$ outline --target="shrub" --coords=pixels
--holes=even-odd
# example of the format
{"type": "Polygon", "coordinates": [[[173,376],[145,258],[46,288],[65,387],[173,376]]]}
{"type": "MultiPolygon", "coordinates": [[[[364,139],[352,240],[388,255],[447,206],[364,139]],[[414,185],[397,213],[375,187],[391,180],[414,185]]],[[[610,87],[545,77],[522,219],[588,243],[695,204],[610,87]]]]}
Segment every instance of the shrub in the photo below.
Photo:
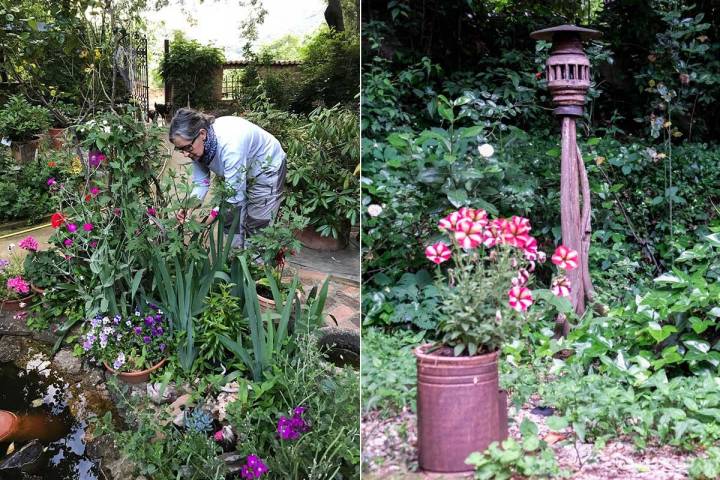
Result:
{"type": "Polygon", "coordinates": [[[175,107],[188,106],[195,108],[206,108],[213,106],[213,96],[215,86],[212,81],[207,81],[221,68],[224,61],[224,55],[221,49],[215,47],[202,45],[194,40],[187,40],[181,32],[176,32],[170,45],[170,52],[163,60],[161,67],[161,75],[164,81],[172,85],[173,97],[172,102],[175,107]]]}

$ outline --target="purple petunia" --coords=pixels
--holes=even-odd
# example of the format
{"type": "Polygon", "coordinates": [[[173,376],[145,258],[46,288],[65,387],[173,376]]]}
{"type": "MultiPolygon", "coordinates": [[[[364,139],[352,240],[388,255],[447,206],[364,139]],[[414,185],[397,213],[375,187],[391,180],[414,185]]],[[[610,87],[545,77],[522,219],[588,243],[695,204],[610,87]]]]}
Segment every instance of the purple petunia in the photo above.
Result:
{"type": "Polygon", "coordinates": [[[138,335],[142,333],[142,327],[138,326],[137,326],[133,328],[134,333],[138,335]]]}
{"type": "Polygon", "coordinates": [[[146,345],[147,344],[151,342],[151,337],[146,335],[146,336],[143,337],[143,341],[146,345]]]}
{"type": "Polygon", "coordinates": [[[264,463],[257,455],[251,454],[246,458],[246,464],[242,466],[241,473],[241,478],[248,480],[260,478],[264,474],[268,472],[268,467],[264,463]]]}

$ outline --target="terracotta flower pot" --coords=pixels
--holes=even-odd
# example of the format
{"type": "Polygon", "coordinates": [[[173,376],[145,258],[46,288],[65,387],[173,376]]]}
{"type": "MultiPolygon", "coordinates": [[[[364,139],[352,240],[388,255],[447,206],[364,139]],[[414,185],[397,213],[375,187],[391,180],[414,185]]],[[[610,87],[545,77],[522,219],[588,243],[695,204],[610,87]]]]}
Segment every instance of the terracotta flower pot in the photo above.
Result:
{"type": "Polygon", "coordinates": [[[12,141],[11,146],[11,151],[14,158],[17,163],[22,164],[28,163],[35,160],[37,153],[40,137],[38,136],[29,141],[21,142],[12,141]]]}
{"type": "Polygon", "coordinates": [[[336,239],[333,237],[323,237],[317,232],[316,232],[314,227],[310,226],[302,230],[297,230],[294,235],[302,244],[304,246],[311,249],[323,251],[336,251],[344,249],[347,246],[349,238],[336,239]]]}
{"type": "Polygon", "coordinates": [[[276,307],[276,302],[269,298],[263,296],[258,293],[257,295],[260,308],[261,312],[274,311],[276,307]]]}
{"type": "Polygon", "coordinates": [[[23,303],[27,305],[34,296],[34,293],[31,293],[25,297],[19,299],[9,300],[3,300],[0,306],[0,311],[5,312],[15,312],[23,310],[26,307],[21,307],[20,304],[23,303]]]}
{"type": "Polygon", "coordinates": [[[0,442],[4,441],[6,438],[10,438],[15,434],[17,430],[18,422],[17,416],[13,413],[5,410],[0,410],[0,442]]]}
{"type": "Polygon", "coordinates": [[[160,362],[145,370],[140,371],[122,372],[118,372],[114,370],[105,362],[103,362],[106,370],[117,377],[124,382],[130,384],[136,384],[146,382],[150,379],[150,374],[163,366],[167,362],[167,358],[160,361],[160,362]]]}
{"type": "Polygon", "coordinates": [[[64,128],[50,128],[48,134],[52,140],[54,150],[60,150],[64,144],[63,135],[66,129],[64,128]]]}
{"type": "Polygon", "coordinates": [[[470,357],[457,357],[426,353],[433,345],[428,344],[418,347],[414,352],[417,359],[417,410],[419,465],[422,470],[441,473],[471,472],[472,468],[464,462],[473,451],[484,451],[491,442],[504,440],[507,429],[501,427],[501,402],[498,385],[498,376],[497,352],[470,357]]]}

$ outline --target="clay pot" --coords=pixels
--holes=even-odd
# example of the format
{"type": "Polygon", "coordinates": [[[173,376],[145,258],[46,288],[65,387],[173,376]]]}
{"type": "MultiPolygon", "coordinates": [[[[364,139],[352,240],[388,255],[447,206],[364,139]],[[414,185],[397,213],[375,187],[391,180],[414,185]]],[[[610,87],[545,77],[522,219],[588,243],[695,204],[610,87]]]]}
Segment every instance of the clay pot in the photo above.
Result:
{"type": "Polygon", "coordinates": [[[261,312],[271,311],[275,311],[276,306],[276,302],[274,300],[265,297],[259,294],[257,294],[259,304],[261,312]]]}
{"type": "Polygon", "coordinates": [[[0,442],[5,441],[5,439],[10,438],[16,433],[18,424],[18,420],[16,415],[10,412],[4,410],[0,410],[0,442]]]}
{"type": "Polygon", "coordinates": [[[122,372],[118,372],[114,370],[105,362],[103,363],[107,371],[116,376],[122,381],[129,384],[137,384],[149,381],[151,373],[157,370],[167,363],[167,359],[165,359],[145,370],[140,371],[122,372]]]}
{"type": "Polygon", "coordinates": [[[63,136],[66,129],[64,128],[50,128],[48,133],[52,141],[54,150],[59,150],[63,148],[64,142],[63,136]]]}
{"type": "Polygon", "coordinates": [[[472,467],[464,463],[469,454],[476,451],[483,452],[493,441],[501,441],[506,438],[507,414],[505,406],[505,428],[501,426],[501,402],[498,385],[498,376],[497,352],[470,357],[457,357],[426,353],[433,345],[428,344],[418,347],[414,352],[417,359],[417,409],[419,466],[423,471],[442,473],[472,472],[472,467]]]}
{"type": "Polygon", "coordinates": [[[310,226],[302,230],[295,231],[295,236],[302,244],[304,246],[311,249],[323,251],[336,251],[344,249],[347,246],[349,238],[336,239],[332,237],[324,237],[315,231],[314,227],[310,226]]]}
{"type": "Polygon", "coordinates": [[[36,135],[32,140],[21,142],[12,141],[11,146],[11,151],[14,158],[17,163],[22,164],[28,163],[35,160],[36,158],[40,137],[36,135]]]}
{"type": "Polygon", "coordinates": [[[46,289],[38,287],[31,283],[30,287],[32,291],[41,296],[42,296],[46,289]]]}
{"type": "Polygon", "coordinates": [[[0,305],[0,311],[5,312],[17,312],[22,310],[26,307],[21,307],[20,304],[23,303],[27,306],[34,296],[34,293],[32,293],[27,296],[23,298],[12,300],[4,300],[0,305]]]}

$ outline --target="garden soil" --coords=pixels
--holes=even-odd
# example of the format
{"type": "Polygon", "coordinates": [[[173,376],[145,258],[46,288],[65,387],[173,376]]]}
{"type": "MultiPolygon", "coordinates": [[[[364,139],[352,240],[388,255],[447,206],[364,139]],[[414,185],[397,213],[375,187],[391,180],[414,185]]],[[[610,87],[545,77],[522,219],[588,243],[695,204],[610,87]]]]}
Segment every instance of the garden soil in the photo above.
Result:
{"type": "MultiPolygon", "coordinates": [[[[529,418],[538,426],[540,438],[551,444],[561,469],[571,472],[571,480],[675,480],[688,478],[687,469],[698,454],[682,452],[668,446],[648,446],[644,452],[638,452],[631,441],[618,440],[609,442],[602,450],[594,450],[593,444],[575,443],[569,440],[559,441],[546,425],[546,417],[531,414],[534,405],[525,404],[518,412],[511,408],[509,414],[513,420],[509,429],[509,436],[517,440],[522,439],[518,427],[524,418],[529,418]]],[[[428,474],[417,471],[417,440],[416,417],[413,412],[406,410],[391,418],[381,418],[376,411],[363,416],[361,429],[363,457],[363,480],[389,479],[394,480],[456,480],[473,478],[473,475],[428,474]]],[[[564,436],[572,438],[569,427],[564,436]]]]}

